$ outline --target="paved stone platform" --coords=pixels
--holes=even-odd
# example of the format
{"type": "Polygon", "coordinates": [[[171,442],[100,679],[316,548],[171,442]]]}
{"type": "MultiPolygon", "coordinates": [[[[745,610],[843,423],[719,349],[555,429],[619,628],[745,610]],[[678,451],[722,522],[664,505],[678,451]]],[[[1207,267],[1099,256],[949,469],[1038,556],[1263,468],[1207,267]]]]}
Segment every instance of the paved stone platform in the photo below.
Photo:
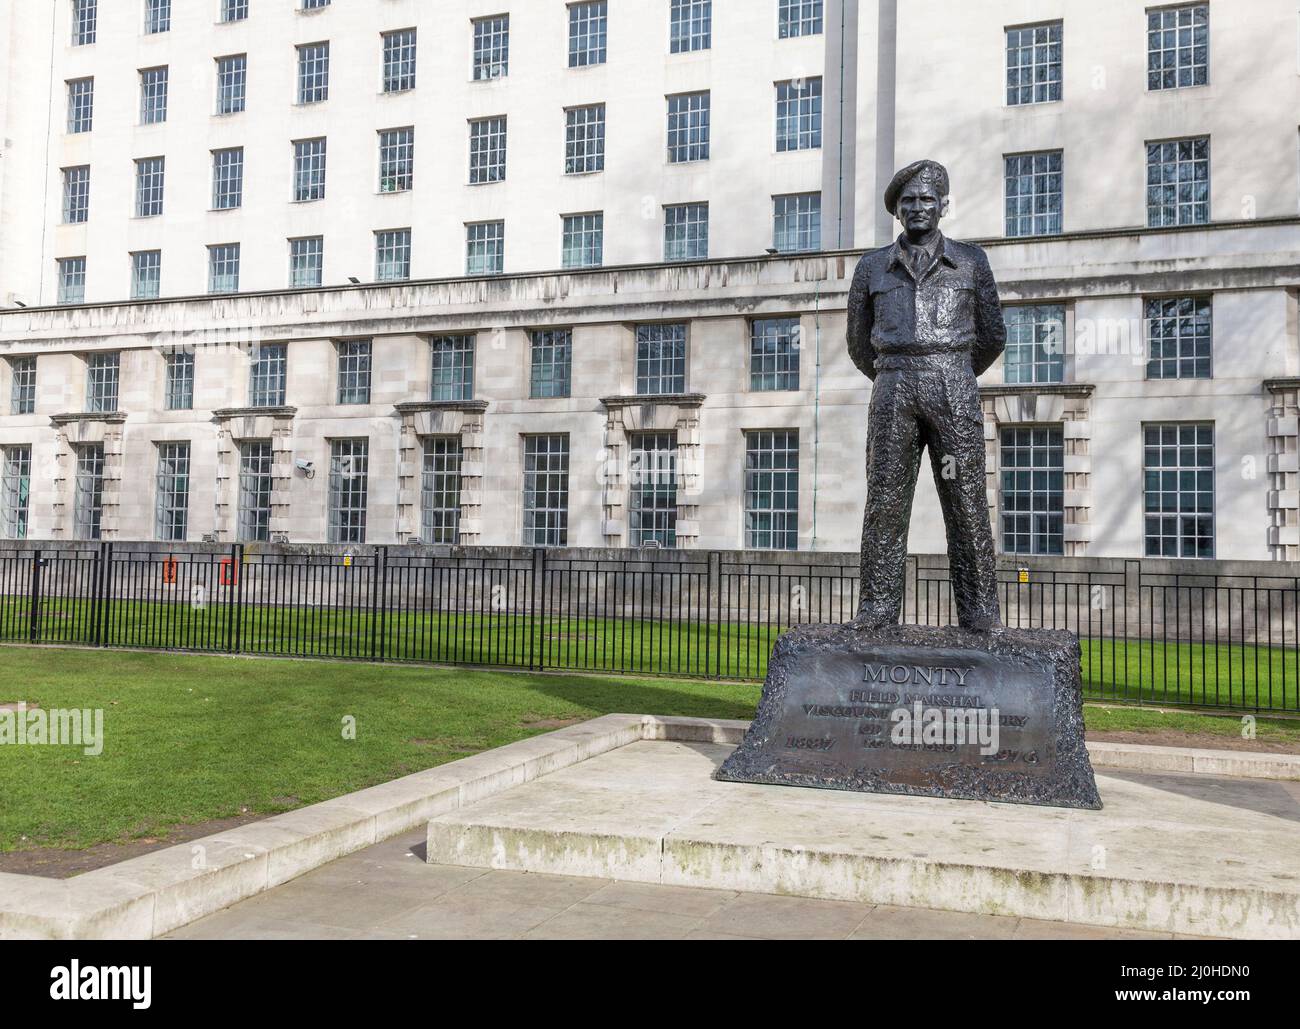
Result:
{"type": "Polygon", "coordinates": [[[425,833],[423,829],[349,855],[266,892],[168,934],[167,939],[721,939],[740,940],[803,939],[1169,939],[1171,935],[1107,929],[1027,919],[657,885],[424,863],[425,833]]]}
{"type": "Polygon", "coordinates": [[[436,863],[779,895],[1172,933],[1249,938],[1300,938],[1300,784],[1167,773],[1109,772],[1096,776],[1106,808],[1092,811],[714,782],[710,775],[733,748],[725,744],[645,740],[605,753],[429,821],[426,858],[436,863]]]}

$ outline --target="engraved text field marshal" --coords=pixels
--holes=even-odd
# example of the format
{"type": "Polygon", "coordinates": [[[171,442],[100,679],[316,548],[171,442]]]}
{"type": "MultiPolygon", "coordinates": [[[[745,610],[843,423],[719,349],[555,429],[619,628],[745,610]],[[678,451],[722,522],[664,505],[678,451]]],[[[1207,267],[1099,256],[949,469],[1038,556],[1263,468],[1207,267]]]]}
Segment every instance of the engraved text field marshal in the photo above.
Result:
{"type": "Polygon", "coordinates": [[[928,448],[946,528],[951,581],[961,627],[984,631],[1001,625],[996,590],[994,549],[987,500],[984,424],[976,377],[992,365],[1004,348],[1006,334],[996,283],[983,249],[945,238],[937,227],[948,206],[949,178],[943,166],[928,160],[911,164],[895,176],[885,194],[885,206],[902,222],[904,231],[893,244],[867,253],[856,267],[848,302],[848,349],[854,362],[874,383],[870,406],[867,452],[867,498],[861,550],[861,602],[856,624],[867,629],[896,624],[901,608],[909,521],[922,450],[928,448]]]}

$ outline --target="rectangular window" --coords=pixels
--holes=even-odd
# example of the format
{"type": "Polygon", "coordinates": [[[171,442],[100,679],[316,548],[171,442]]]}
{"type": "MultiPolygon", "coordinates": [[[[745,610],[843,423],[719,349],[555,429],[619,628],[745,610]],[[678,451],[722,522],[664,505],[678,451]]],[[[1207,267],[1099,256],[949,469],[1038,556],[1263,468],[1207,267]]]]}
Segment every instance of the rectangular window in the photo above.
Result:
{"type": "Polygon", "coordinates": [[[216,115],[226,115],[244,112],[246,105],[247,67],[247,57],[243,54],[217,58],[217,90],[216,115]]]}
{"type": "Polygon", "coordinates": [[[502,274],[504,269],[504,221],[494,221],[493,222],[473,223],[467,225],[467,275],[487,275],[502,274]]]}
{"type": "Polygon", "coordinates": [[[798,390],[800,383],[800,350],[801,328],[799,318],[755,319],[751,325],[750,384],[752,391],[775,391],[798,390]]]}
{"type": "Polygon", "coordinates": [[[509,14],[473,20],[473,79],[477,81],[494,79],[506,76],[508,72],[509,46],[509,14]]]}
{"type": "Polygon", "coordinates": [[[595,0],[595,2],[571,3],[568,8],[569,18],[569,67],[577,67],[604,64],[607,58],[607,0],[595,0]]]}
{"type": "Polygon", "coordinates": [[[571,391],[572,334],[570,329],[551,329],[547,330],[536,330],[531,333],[531,376],[530,397],[535,398],[555,398],[570,397],[571,391]]]}
{"type": "Polygon", "coordinates": [[[369,404],[371,399],[372,342],[368,340],[352,340],[338,342],[338,403],[342,405],[369,404]]]}
{"type": "Polygon", "coordinates": [[[822,80],[819,76],[805,79],[776,83],[776,147],[778,152],[785,152],[820,148],[822,144],[822,80]]]}
{"type": "Polygon", "coordinates": [[[156,539],[164,541],[184,541],[187,537],[190,464],[190,444],[186,442],[159,443],[156,500],[156,539]]]}
{"type": "Polygon", "coordinates": [[[71,134],[90,132],[93,127],[94,95],[94,81],[93,77],[67,81],[68,103],[67,132],[71,134]]]}
{"type": "Polygon", "coordinates": [[[90,179],[90,170],[89,165],[62,169],[63,181],[63,221],[67,224],[77,224],[86,222],[88,218],[90,179]]]}
{"type": "Polygon", "coordinates": [[[462,445],[459,436],[445,437],[428,437],[423,440],[423,457],[421,481],[421,540],[427,544],[455,545],[458,541],[462,445]]]}
{"type": "Polygon", "coordinates": [[[230,23],[247,19],[249,5],[248,0],[222,0],[220,19],[222,23],[230,23]]]}
{"type": "Polygon", "coordinates": [[[193,350],[176,350],[165,354],[166,381],[165,386],[165,405],[167,410],[192,410],[194,405],[195,356],[193,350]]]}
{"type": "Polygon", "coordinates": [[[746,431],[745,498],[745,546],[749,549],[782,550],[798,550],[799,494],[799,443],[797,430],[746,431]]]}
{"type": "Polygon", "coordinates": [[[239,292],[241,253],[241,244],[235,243],[209,246],[209,276],[208,291],[213,294],[234,293],[239,292]]]}
{"type": "Polygon", "coordinates": [[[255,346],[251,356],[250,371],[249,406],[259,408],[284,406],[286,402],[287,358],[287,344],[260,344],[255,346]]]}
{"type": "Polygon", "coordinates": [[[524,522],[523,543],[527,546],[567,546],[569,458],[569,438],[567,434],[525,436],[524,522]]]}
{"type": "Polygon", "coordinates": [[[682,324],[661,324],[637,325],[636,395],[668,395],[684,393],[686,376],[686,326],[682,324]]]}
{"type": "Polygon", "coordinates": [[[109,413],[118,411],[120,371],[120,356],[117,352],[90,354],[87,359],[86,411],[93,413],[109,413]]]}
{"type": "Polygon", "coordinates": [[[1057,305],[1040,306],[1007,306],[1004,310],[1004,319],[1007,331],[1004,362],[1004,381],[1009,384],[1060,383],[1064,378],[1065,352],[1065,307],[1057,305]]]}
{"type": "Polygon", "coordinates": [[[711,45],[711,0],[671,0],[670,15],[670,53],[680,53],[709,49],[711,45]]]}
{"type": "Polygon", "coordinates": [[[1147,190],[1148,226],[1153,227],[1210,223],[1210,137],[1199,137],[1147,144],[1147,190]]]}
{"type": "Polygon", "coordinates": [[[289,240],[291,266],[290,283],[291,287],[316,287],[321,285],[323,280],[323,237],[316,236],[289,240]]]}
{"type": "Polygon", "coordinates": [[[507,119],[503,116],[470,121],[470,183],[475,184],[505,180],[506,171],[507,119]]]}
{"type": "Polygon", "coordinates": [[[33,414],[35,410],[37,361],[35,356],[10,358],[11,384],[11,413],[15,415],[33,414]]]}
{"type": "Polygon", "coordinates": [[[327,157],[327,141],[323,138],[295,141],[294,146],[294,202],[307,202],[325,198],[327,157]]]}
{"type": "Polygon", "coordinates": [[[664,261],[682,261],[708,258],[709,225],[708,220],[709,206],[706,202],[681,205],[665,206],[665,232],[664,261]]]}
{"type": "Polygon", "coordinates": [[[1148,90],[1170,89],[1208,84],[1209,6],[1202,3],[1148,11],[1148,90]]]}
{"type": "Polygon", "coordinates": [[[1151,557],[1186,558],[1213,558],[1215,548],[1215,462],[1213,424],[1171,424],[1144,425],[1145,555],[1151,557]]]}
{"type": "Polygon", "coordinates": [[[1011,106],[1054,102],[1062,100],[1062,44],[1063,26],[1061,22],[1048,24],[1006,29],[1007,104],[1011,106]]]}
{"type": "Polygon", "coordinates": [[[629,438],[629,543],[634,548],[676,548],[677,497],[677,477],[676,473],[677,439],[675,432],[635,433],[629,438]]]}
{"type": "Polygon", "coordinates": [[[379,192],[384,193],[407,191],[413,188],[414,142],[414,128],[406,128],[379,131],[379,192]]]}
{"type": "Polygon", "coordinates": [[[566,109],[566,145],[565,174],[579,174],[603,171],[605,166],[605,104],[586,106],[566,109]]]}
{"type": "Polygon", "coordinates": [[[774,197],[774,250],[784,253],[820,251],[821,247],[821,193],[808,193],[778,196],[774,197]]]}
{"type": "Polygon", "coordinates": [[[413,28],[384,33],[382,37],[383,51],[383,93],[393,93],[413,90],[416,86],[417,46],[417,30],[413,28]]]}
{"type": "Polygon", "coordinates": [[[242,441],[239,447],[240,458],[238,516],[238,540],[243,541],[268,541],[272,490],[272,444],[270,440],[242,441]]]}
{"type": "Polygon", "coordinates": [[[1004,554],[1061,555],[1063,551],[1064,504],[1063,433],[1060,427],[1007,427],[1001,431],[1001,500],[1002,546],[1004,554]]]}
{"type": "Polygon", "coordinates": [[[1062,167],[1063,155],[1061,150],[1010,156],[1005,159],[1005,184],[1006,236],[1018,237],[1057,234],[1063,232],[1063,178],[1062,167]]]}
{"type": "Polygon", "coordinates": [[[154,217],[162,215],[164,203],[165,171],[165,157],[152,157],[136,160],[136,196],[135,213],[136,217],[154,217]]]}
{"type": "Polygon", "coordinates": [[[409,279],[411,264],[411,229],[402,229],[377,231],[375,235],[376,241],[376,272],[375,277],[377,281],[396,281],[409,279]]]}
{"type": "Polygon", "coordinates": [[[823,34],[823,0],[779,0],[778,15],[778,31],[779,39],[823,34]]]}
{"type": "Polygon", "coordinates": [[[139,72],[140,86],[140,124],[145,125],[163,123],[167,117],[169,70],[166,66],[157,68],[144,69],[139,72]]]}
{"type": "Polygon", "coordinates": [[[59,276],[57,302],[61,304],[79,304],[85,301],[86,257],[74,257],[57,260],[59,276]]]}
{"type": "Polygon", "coordinates": [[[79,540],[96,540],[101,539],[104,472],[104,447],[102,443],[77,445],[75,449],[77,460],[75,484],[74,513],[74,537],[79,540]]]}
{"type": "Polygon", "coordinates": [[[28,529],[31,474],[31,446],[5,446],[0,453],[3,469],[0,479],[0,537],[8,539],[27,539],[28,529]]]}
{"type": "Polygon", "coordinates": [[[1147,379],[1207,379],[1212,377],[1212,300],[1207,297],[1179,297],[1147,300],[1146,306],[1147,350],[1148,354],[1147,379]]]}
{"type": "Polygon", "coordinates": [[[137,300],[157,299],[160,295],[161,252],[156,250],[131,253],[132,265],[131,298],[137,300]]]}
{"type": "Polygon", "coordinates": [[[330,0],[302,0],[301,6],[303,10],[313,10],[322,9],[330,5],[330,0]]]}
{"type": "Polygon", "coordinates": [[[144,30],[146,34],[155,34],[169,31],[171,20],[171,0],[145,0],[145,23],[144,30]]]}
{"type": "Polygon", "coordinates": [[[242,206],[242,197],[244,170],[244,148],[233,148],[213,151],[213,210],[235,209],[242,206]]]}
{"type": "Polygon", "coordinates": [[[588,214],[565,215],[562,220],[562,267],[569,268],[599,267],[603,262],[603,213],[597,212],[588,214]]]}
{"type": "Polygon", "coordinates": [[[460,401],[473,399],[474,390],[474,361],[475,335],[436,336],[430,339],[431,357],[431,401],[460,401]]]}
{"type": "Polygon", "coordinates": [[[667,146],[669,163],[681,163],[708,159],[710,154],[710,128],[711,94],[707,91],[667,96],[668,126],[667,146]]]}
{"type": "Polygon", "coordinates": [[[321,42],[297,47],[298,58],[297,101],[300,105],[322,102],[328,99],[329,87],[329,42],[321,42]]]}
{"type": "Polygon", "coordinates": [[[366,538],[367,495],[368,489],[368,439],[343,439],[331,441],[330,494],[328,516],[328,543],[364,543],[366,538]]]}
{"type": "Polygon", "coordinates": [[[87,45],[95,43],[97,35],[97,0],[73,0],[72,33],[72,46],[78,46],[87,45]]]}

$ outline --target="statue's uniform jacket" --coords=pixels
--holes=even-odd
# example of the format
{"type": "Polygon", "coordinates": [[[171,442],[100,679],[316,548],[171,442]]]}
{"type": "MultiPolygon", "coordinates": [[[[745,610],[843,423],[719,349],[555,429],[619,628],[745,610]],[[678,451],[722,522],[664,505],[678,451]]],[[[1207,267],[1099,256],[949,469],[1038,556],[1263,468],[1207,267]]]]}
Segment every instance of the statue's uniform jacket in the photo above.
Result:
{"type": "Polygon", "coordinates": [[[962,626],[982,629],[998,623],[994,549],[987,504],[984,427],[976,376],[993,364],[1004,348],[1006,332],[994,277],[982,249],[939,236],[931,258],[924,254],[915,277],[901,240],[863,256],[855,272],[848,300],[848,346],[851,359],[874,383],[870,407],[867,456],[868,491],[862,542],[861,617],[870,624],[896,623],[901,606],[909,520],[922,449],[928,446],[948,536],[951,581],[962,626]]]}

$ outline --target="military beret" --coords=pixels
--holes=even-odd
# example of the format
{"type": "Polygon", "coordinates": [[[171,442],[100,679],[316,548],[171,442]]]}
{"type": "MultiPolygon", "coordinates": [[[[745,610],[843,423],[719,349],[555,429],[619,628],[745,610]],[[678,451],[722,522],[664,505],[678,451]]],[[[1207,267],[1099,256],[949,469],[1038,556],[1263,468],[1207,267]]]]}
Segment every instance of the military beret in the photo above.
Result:
{"type": "Polygon", "coordinates": [[[935,161],[926,159],[912,163],[896,173],[886,189],[884,196],[885,207],[891,215],[896,215],[897,202],[905,186],[916,176],[921,175],[936,185],[941,198],[949,195],[949,174],[944,166],[935,161]]]}

